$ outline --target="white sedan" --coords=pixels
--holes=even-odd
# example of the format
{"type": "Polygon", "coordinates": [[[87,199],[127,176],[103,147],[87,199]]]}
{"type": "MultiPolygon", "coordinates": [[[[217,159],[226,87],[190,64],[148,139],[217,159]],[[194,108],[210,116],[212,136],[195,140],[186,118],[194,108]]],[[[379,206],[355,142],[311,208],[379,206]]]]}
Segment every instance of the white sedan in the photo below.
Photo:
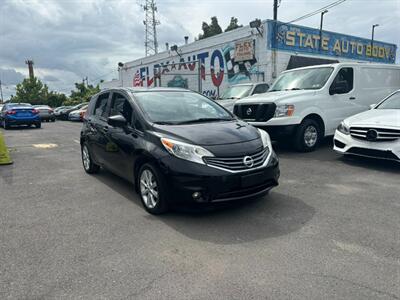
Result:
{"type": "Polygon", "coordinates": [[[334,140],[334,150],[340,153],[398,161],[400,162],[400,89],[387,97],[378,104],[373,106],[371,110],[350,117],[341,122],[335,133],[334,140]]]}

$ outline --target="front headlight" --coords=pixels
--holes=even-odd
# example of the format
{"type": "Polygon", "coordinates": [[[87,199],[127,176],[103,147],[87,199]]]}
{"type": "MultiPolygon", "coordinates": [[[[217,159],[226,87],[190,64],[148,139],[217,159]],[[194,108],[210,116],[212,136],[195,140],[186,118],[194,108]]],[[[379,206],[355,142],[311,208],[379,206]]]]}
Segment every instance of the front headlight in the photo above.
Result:
{"type": "Polygon", "coordinates": [[[261,129],[258,129],[259,133],[260,133],[264,149],[265,148],[268,147],[271,151],[272,149],[272,145],[269,134],[265,131],[261,129]]]}
{"type": "Polygon", "coordinates": [[[295,109],[294,105],[278,105],[276,108],[274,117],[276,118],[279,117],[283,117],[292,116],[294,113],[294,109],[295,109]]]}
{"type": "Polygon", "coordinates": [[[346,135],[349,135],[350,134],[349,127],[344,121],[342,121],[337,128],[338,131],[346,135]]]}
{"type": "Polygon", "coordinates": [[[161,142],[167,151],[171,154],[179,158],[193,162],[201,164],[205,164],[202,158],[206,156],[209,157],[215,156],[210,152],[202,147],[195,145],[193,145],[178,141],[166,138],[161,138],[161,142]]]}

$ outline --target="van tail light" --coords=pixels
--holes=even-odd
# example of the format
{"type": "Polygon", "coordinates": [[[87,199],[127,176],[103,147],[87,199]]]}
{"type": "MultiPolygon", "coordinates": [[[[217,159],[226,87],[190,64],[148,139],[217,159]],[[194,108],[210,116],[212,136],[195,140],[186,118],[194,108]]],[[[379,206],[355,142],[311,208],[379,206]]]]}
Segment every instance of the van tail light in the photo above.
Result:
{"type": "Polygon", "coordinates": [[[38,110],[34,109],[32,109],[32,113],[34,114],[38,114],[40,112],[38,110]]]}
{"type": "Polygon", "coordinates": [[[53,109],[49,109],[48,111],[49,113],[53,113],[54,112],[53,109]]]}
{"type": "Polygon", "coordinates": [[[16,114],[16,111],[14,110],[8,110],[10,111],[6,111],[7,116],[8,115],[12,115],[16,114]]]}

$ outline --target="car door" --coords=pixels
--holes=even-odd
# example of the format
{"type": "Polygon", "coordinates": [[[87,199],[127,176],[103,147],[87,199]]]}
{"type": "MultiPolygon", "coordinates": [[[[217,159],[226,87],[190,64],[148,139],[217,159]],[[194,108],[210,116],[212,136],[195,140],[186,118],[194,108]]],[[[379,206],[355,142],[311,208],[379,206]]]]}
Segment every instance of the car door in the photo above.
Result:
{"type": "Polygon", "coordinates": [[[355,72],[354,68],[350,67],[342,67],[337,73],[329,88],[329,101],[326,101],[328,105],[324,108],[327,119],[327,133],[333,133],[336,128],[342,120],[346,118],[359,112],[360,108],[358,102],[356,101],[357,97],[357,91],[354,78],[355,78],[354,74],[355,72]],[[337,89],[340,85],[341,90],[337,89]]]}
{"type": "Polygon", "coordinates": [[[96,162],[103,165],[105,161],[105,150],[107,142],[105,134],[107,130],[107,120],[108,116],[109,104],[110,92],[105,92],[98,96],[92,113],[87,119],[90,135],[89,143],[91,151],[95,158],[96,162]]]}
{"type": "Polygon", "coordinates": [[[106,131],[107,143],[105,149],[105,160],[106,167],[110,169],[113,172],[129,180],[133,179],[133,164],[136,153],[139,147],[140,139],[141,135],[135,127],[136,115],[132,104],[129,99],[129,96],[121,92],[113,92],[111,99],[109,116],[123,115],[127,122],[126,128],[114,127],[108,124],[108,130],[106,131]]]}
{"type": "Polygon", "coordinates": [[[259,94],[267,92],[269,88],[269,85],[265,83],[259,83],[261,84],[257,84],[254,89],[252,93],[252,95],[257,94],[259,94]]]}

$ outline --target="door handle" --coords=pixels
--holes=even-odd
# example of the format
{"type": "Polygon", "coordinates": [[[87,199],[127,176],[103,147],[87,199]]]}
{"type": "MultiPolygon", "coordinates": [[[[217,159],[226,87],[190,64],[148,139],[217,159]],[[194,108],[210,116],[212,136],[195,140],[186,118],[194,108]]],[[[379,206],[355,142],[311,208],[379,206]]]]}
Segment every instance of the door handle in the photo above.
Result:
{"type": "Polygon", "coordinates": [[[350,100],[355,100],[357,98],[353,96],[348,99],[350,100]]]}

